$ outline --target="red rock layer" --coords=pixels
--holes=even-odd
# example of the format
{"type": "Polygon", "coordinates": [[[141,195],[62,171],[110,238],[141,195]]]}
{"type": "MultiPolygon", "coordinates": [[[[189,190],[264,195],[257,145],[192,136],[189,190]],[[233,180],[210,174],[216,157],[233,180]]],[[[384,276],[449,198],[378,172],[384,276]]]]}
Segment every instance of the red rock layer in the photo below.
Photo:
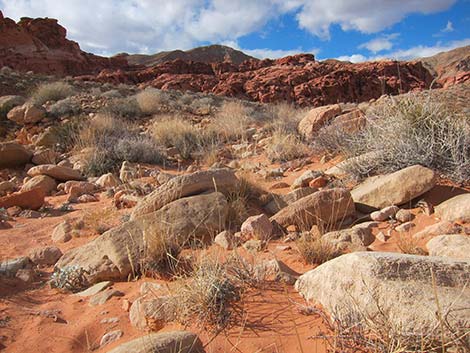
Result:
{"type": "Polygon", "coordinates": [[[112,58],[106,58],[83,52],[77,43],[66,39],[66,29],[58,24],[56,19],[42,18],[35,19],[23,18],[17,23],[11,19],[4,17],[0,10],[0,67],[7,66],[18,71],[33,71],[37,73],[52,74],[63,76],[72,75],[95,74],[106,68],[114,69],[127,68],[127,62],[125,58],[116,57],[112,58]]]}

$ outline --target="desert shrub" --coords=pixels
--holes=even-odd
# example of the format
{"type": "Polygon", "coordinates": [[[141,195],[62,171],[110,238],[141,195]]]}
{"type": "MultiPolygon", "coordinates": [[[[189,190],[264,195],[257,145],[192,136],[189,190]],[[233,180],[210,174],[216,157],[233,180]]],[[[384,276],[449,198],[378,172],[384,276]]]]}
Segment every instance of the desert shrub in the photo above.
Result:
{"type": "Polygon", "coordinates": [[[242,102],[225,102],[222,106],[208,127],[208,130],[211,130],[226,141],[234,141],[246,138],[246,131],[251,121],[250,115],[250,111],[242,102]]]}
{"type": "Polygon", "coordinates": [[[283,162],[288,161],[306,156],[308,153],[308,149],[306,145],[302,142],[301,138],[295,135],[290,133],[286,133],[281,130],[278,130],[273,133],[270,143],[266,146],[266,151],[268,159],[272,162],[283,162]]]}
{"type": "MultiPolygon", "coordinates": [[[[102,97],[111,99],[116,98],[122,98],[122,96],[120,92],[118,90],[114,89],[109,90],[102,93],[101,92],[98,88],[99,92],[97,90],[95,95],[97,96],[101,95],[102,97]]],[[[93,95],[93,92],[92,93],[93,95]]]]}
{"type": "Polygon", "coordinates": [[[149,115],[155,114],[164,111],[168,110],[169,101],[168,97],[166,93],[160,90],[153,88],[148,88],[141,92],[136,95],[136,99],[142,113],[149,115]]]}
{"type": "Polygon", "coordinates": [[[336,248],[333,244],[321,238],[321,236],[314,236],[309,234],[305,234],[296,242],[297,248],[299,253],[305,262],[311,264],[321,264],[341,255],[341,254],[336,248]]]}
{"type": "Polygon", "coordinates": [[[89,285],[88,281],[86,277],[87,271],[80,267],[76,266],[67,266],[62,268],[57,268],[54,272],[51,277],[50,283],[51,287],[56,288],[63,291],[73,292],[77,292],[85,289],[89,285]]]}
{"type": "Polygon", "coordinates": [[[177,280],[174,284],[169,305],[175,308],[176,320],[185,325],[193,323],[205,329],[213,329],[217,331],[226,327],[240,318],[234,318],[234,305],[240,298],[244,290],[250,286],[256,286],[254,273],[251,266],[238,256],[231,256],[224,262],[212,257],[204,257],[193,265],[192,271],[184,278],[177,280]]]}
{"type": "Polygon", "coordinates": [[[42,105],[48,101],[58,101],[66,98],[74,94],[74,88],[70,84],[63,82],[56,82],[50,83],[43,84],[37,87],[33,92],[30,98],[31,102],[38,105],[42,105]]]}
{"type": "MultiPolygon", "coordinates": [[[[329,140],[331,144],[330,149],[343,152],[347,157],[357,156],[372,152],[371,158],[363,158],[358,162],[348,165],[343,169],[359,179],[371,173],[384,173],[393,172],[412,165],[419,164],[436,170],[451,179],[460,182],[470,179],[470,117],[466,115],[453,113],[441,103],[428,97],[424,97],[409,93],[406,97],[390,99],[368,113],[366,127],[355,134],[344,134],[342,139],[337,136],[329,140]]],[[[321,142],[325,138],[316,140],[321,142]]]]}
{"type": "Polygon", "coordinates": [[[297,134],[297,128],[298,124],[305,114],[307,110],[299,108],[287,103],[280,103],[268,105],[267,110],[265,114],[267,115],[266,119],[267,121],[266,128],[270,130],[282,132],[286,134],[297,134]]]}
{"type": "Polygon", "coordinates": [[[85,126],[81,131],[78,138],[77,147],[80,149],[88,148],[92,151],[88,157],[85,172],[89,175],[98,176],[115,170],[125,161],[133,163],[144,163],[157,164],[162,163],[165,159],[164,155],[160,147],[151,136],[140,134],[136,127],[130,123],[113,117],[109,115],[98,115],[85,126]]]}
{"type": "Polygon", "coordinates": [[[80,132],[82,130],[85,118],[82,116],[78,116],[72,118],[65,122],[59,125],[53,127],[54,132],[57,139],[56,149],[62,152],[66,152],[74,148],[76,143],[79,138],[80,132]]]}
{"type": "Polygon", "coordinates": [[[77,115],[81,112],[81,108],[79,103],[74,101],[70,98],[66,98],[59,101],[58,101],[51,106],[49,111],[50,115],[51,115],[58,118],[64,117],[68,117],[72,116],[77,115]]]}
{"type": "Polygon", "coordinates": [[[187,121],[175,116],[170,115],[158,119],[153,125],[151,129],[151,134],[158,143],[166,147],[175,147],[180,155],[184,159],[191,159],[193,154],[205,146],[209,144],[209,139],[206,133],[187,121]]]}
{"type": "Polygon", "coordinates": [[[124,98],[116,98],[111,100],[108,104],[103,110],[106,113],[121,119],[130,120],[135,120],[141,117],[142,112],[137,101],[135,97],[126,97],[124,98]]]}
{"type": "Polygon", "coordinates": [[[180,245],[170,236],[163,234],[144,234],[145,252],[140,262],[140,270],[143,275],[151,277],[160,276],[168,274],[174,274],[178,273],[179,269],[178,267],[180,262],[179,255],[182,249],[180,245]]]}

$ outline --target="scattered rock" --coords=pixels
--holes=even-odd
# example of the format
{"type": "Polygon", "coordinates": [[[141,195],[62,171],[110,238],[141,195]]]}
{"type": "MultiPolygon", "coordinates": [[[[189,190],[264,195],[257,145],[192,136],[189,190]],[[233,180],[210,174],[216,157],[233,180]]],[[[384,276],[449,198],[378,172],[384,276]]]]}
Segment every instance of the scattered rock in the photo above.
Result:
{"type": "Polygon", "coordinates": [[[414,218],[414,216],[410,210],[402,209],[400,209],[395,215],[395,219],[400,222],[403,223],[405,223],[413,220],[414,218]]]}
{"type": "Polygon", "coordinates": [[[151,294],[155,295],[158,292],[163,288],[161,284],[150,282],[145,282],[141,284],[140,289],[140,294],[143,296],[147,294],[151,294]]]}
{"type": "Polygon", "coordinates": [[[14,191],[16,188],[16,184],[10,181],[2,181],[4,182],[0,182],[0,196],[2,196],[6,194],[7,193],[14,191]]]}
{"type": "Polygon", "coordinates": [[[56,181],[52,178],[46,175],[37,175],[39,176],[35,176],[30,179],[22,186],[21,191],[26,192],[37,188],[41,189],[44,194],[45,195],[49,195],[54,191],[57,189],[57,185],[56,181]]]}
{"type": "Polygon", "coordinates": [[[16,273],[15,277],[21,280],[22,282],[27,283],[32,283],[35,281],[36,277],[36,273],[31,269],[19,269],[16,273]]]}
{"type": "Polygon", "coordinates": [[[156,352],[163,353],[171,353],[175,352],[182,353],[204,353],[204,349],[201,341],[195,334],[185,331],[170,331],[172,332],[157,333],[153,333],[130,341],[119,346],[108,352],[109,353],[152,353],[156,352]]]}
{"type": "Polygon", "coordinates": [[[291,189],[296,189],[306,187],[308,187],[310,182],[315,179],[323,175],[321,174],[323,173],[316,171],[308,170],[300,176],[294,180],[294,181],[291,186],[291,189]]]}
{"type": "Polygon", "coordinates": [[[271,199],[264,207],[267,211],[273,214],[278,212],[285,207],[300,199],[313,193],[319,190],[318,189],[309,187],[301,187],[303,188],[298,188],[286,194],[281,195],[273,194],[271,199]]]}
{"type": "Polygon", "coordinates": [[[32,177],[39,175],[46,175],[59,181],[79,180],[83,180],[85,178],[81,174],[79,170],[74,169],[67,167],[50,164],[39,165],[28,170],[27,174],[32,177]]]}
{"type": "Polygon", "coordinates": [[[101,187],[104,188],[111,188],[116,187],[120,185],[120,180],[111,173],[110,173],[102,175],[100,178],[97,179],[95,183],[101,187]]]}
{"type": "Polygon", "coordinates": [[[463,222],[470,222],[470,193],[458,195],[438,205],[435,209],[435,215],[442,220],[452,222],[460,221],[463,222]]]}
{"type": "Polygon", "coordinates": [[[255,239],[250,239],[243,244],[243,247],[247,250],[251,252],[258,252],[262,250],[263,248],[263,243],[261,240],[255,239]]]}
{"type": "Polygon", "coordinates": [[[397,226],[395,229],[396,231],[401,233],[403,232],[407,232],[411,230],[412,228],[416,226],[413,222],[407,222],[397,226]]]}
{"type": "Polygon", "coordinates": [[[0,144],[0,168],[19,167],[23,166],[28,163],[29,163],[32,157],[33,153],[25,148],[24,146],[15,142],[4,142],[0,144]]]}
{"type": "Polygon", "coordinates": [[[366,247],[374,242],[375,238],[370,229],[366,228],[351,228],[327,233],[322,236],[322,240],[323,239],[333,244],[338,252],[351,251],[364,251],[366,247]]]}
{"type": "Polygon", "coordinates": [[[444,234],[455,234],[461,232],[461,226],[452,222],[445,221],[441,221],[441,222],[428,226],[419,232],[415,233],[413,237],[418,240],[428,240],[433,237],[444,234]]]}
{"type": "Polygon", "coordinates": [[[39,150],[34,152],[32,159],[32,163],[38,165],[49,164],[55,164],[58,157],[58,153],[51,149],[41,149],[39,150]]]}
{"type": "Polygon", "coordinates": [[[319,130],[331,120],[335,117],[341,113],[341,107],[337,104],[315,108],[309,111],[305,117],[299,122],[298,126],[298,130],[301,135],[308,139],[312,139],[315,135],[315,133],[319,130]]]}
{"type": "Polygon", "coordinates": [[[259,281],[269,280],[284,283],[289,285],[293,285],[299,276],[299,274],[287,266],[286,264],[278,260],[274,259],[272,260],[265,261],[255,266],[254,270],[255,276],[259,281]]]}
{"type": "Polygon", "coordinates": [[[116,330],[107,333],[102,336],[100,343],[100,347],[102,347],[108,344],[116,341],[120,338],[122,337],[123,333],[121,330],[116,330]]]}
{"type": "Polygon", "coordinates": [[[29,103],[25,103],[24,105],[15,107],[8,112],[7,117],[10,120],[16,123],[21,125],[28,124],[32,124],[36,123],[40,121],[44,118],[46,114],[46,110],[41,106],[29,103]]]}
{"type": "Polygon", "coordinates": [[[113,289],[108,289],[106,290],[98,293],[90,297],[89,301],[89,305],[92,306],[102,305],[106,303],[110,298],[115,297],[120,297],[124,296],[124,293],[120,291],[113,289]]]}
{"type": "Polygon", "coordinates": [[[96,283],[96,284],[88,288],[87,289],[77,293],[75,293],[76,296],[87,297],[93,296],[104,290],[109,287],[114,283],[110,281],[104,281],[102,282],[96,283]]]}
{"type": "Polygon", "coordinates": [[[338,221],[347,217],[355,214],[354,203],[348,190],[346,189],[337,188],[333,189],[319,191],[300,199],[281,210],[272,217],[271,221],[277,222],[280,226],[285,227],[292,225],[296,225],[303,230],[309,230],[315,224],[322,226],[333,225],[338,221]]]}
{"type": "Polygon", "coordinates": [[[31,190],[25,191],[16,192],[0,198],[0,208],[4,208],[7,209],[11,207],[19,207],[23,209],[28,209],[37,210],[44,204],[45,198],[45,194],[42,188],[36,188],[31,190]]]}
{"type": "Polygon", "coordinates": [[[272,235],[273,231],[273,227],[268,217],[264,214],[259,214],[261,215],[252,216],[246,219],[241,226],[241,231],[243,238],[248,239],[252,238],[264,241],[266,241],[270,239],[272,235]]]}
{"type": "Polygon", "coordinates": [[[447,312],[451,308],[453,315],[448,316],[450,327],[463,327],[459,324],[467,322],[470,315],[470,290],[468,286],[470,263],[442,258],[391,253],[369,252],[358,252],[341,256],[325,263],[301,276],[294,286],[305,299],[319,303],[333,317],[347,327],[360,324],[371,328],[375,325],[383,325],[384,320],[393,332],[401,332],[408,337],[411,333],[418,338],[432,331],[433,327],[440,327],[436,312],[447,312]],[[433,295],[436,291],[439,299],[439,309],[433,295]],[[435,274],[434,285],[431,273],[435,274]]]}
{"type": "Polygon", "coordinates": [[[29,269],[32,267],[32,263],[29,257],[20,257],[18,258],[17,258],[0,262],[0,275],[3,275],[9,277],[14,277],[19,270],[22,269],[29,269]]]}
{"type": "Polygon", "coordinates": [[[220,233],[214,238],[214,243],[227,250],[231,250],[237,246],[238,246],[238,242],[236,240],[234,236],[230,231],[225,230],[220,233]]]}
{"type": "Polygon", "coordinates": [[[47,247],[39,248],[35,249],[30,252],[29,257],[34,264],[38,265],[54,265],[62,255],[62,253],[60,249],[54,246],[45,246],[47,247]]]}
{"type": "Polygon", "coordinates": [[[149,213],[157,211],[167,204],[180,198],[198,194],[216,189],[221,192],[234,188],[238,184],[238,180],[233,171],[229,169],[213,169],[215,170],[201,171],[187,175],[176,176],[158,188],[139,202],[133,211],[131,217],[132,219],[149,213]]]}
{"type": "Polygon", "coordinates": [[[395,206],[388,206],[379,211],[375,211],[370,214],[370,216],[373,221],[382,222],[394,217],[399,210],[400,210],[399,207],[395,206]]]}
{"type": "Polygon", "coordinates": [[[73,229],[71,223],[67,221],[63,221],[54,228],[51,238],[54,243],[64,243],[70,241],[72,238],[72,233],[73,229]]]}
{"type": "Polygon", "coordinates": [[[428,251],[430,256],[436,256],[447,257],[455,259],[464,260],[470,260],[470,236],[466,235],[456,234],[449,234],[445,235],[441,235],[433,238],[425,245],[428,251]]]}
{"type": "Polygon", "coordinates": [[[148,330],[157,331],[163,328],[165,324],[174,320],[174,308],[169,306],[168,298],[164,296],[158,297],[151,295],[141,297],[135,300],[132,304],[129,311],[129,317],[131,325],[141,330],[148,330]]]}
{"type": "Polygon", "coordinates": [[[401,205],[425,193],[434,187],[436,180],[436,176],[433,170],[418,165],[414,165],[391,174],[369,178],[364,182],[352,190],[351,194],[358,210],[365,212],[369,212],[376,209],[381,209],[389,205],[401,205]]]}

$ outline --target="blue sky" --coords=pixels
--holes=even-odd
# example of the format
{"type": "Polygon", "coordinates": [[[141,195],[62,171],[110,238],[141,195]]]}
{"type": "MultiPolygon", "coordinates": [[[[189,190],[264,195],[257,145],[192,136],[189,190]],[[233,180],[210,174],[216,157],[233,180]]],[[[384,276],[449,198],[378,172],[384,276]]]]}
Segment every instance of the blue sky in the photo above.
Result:
{"type": "Polygon", "coordinates": [[[139,53],[154,53],[162,50],[185,49],[208,44],[225,44],[244,51],[253,56],[274,58],[301,52],[314,53],[319,59],[338,58],[357,62],[382,58],[405,59],[433,55],[438,52],[470,44],[470,0],[98,0],[0,0],[0,8],[6,16],[18,20],[21,16],[57,18],[68,30],[68,37],[79,42],[83,50],[103,55],[112,55],[120,52],[139,53]]]}

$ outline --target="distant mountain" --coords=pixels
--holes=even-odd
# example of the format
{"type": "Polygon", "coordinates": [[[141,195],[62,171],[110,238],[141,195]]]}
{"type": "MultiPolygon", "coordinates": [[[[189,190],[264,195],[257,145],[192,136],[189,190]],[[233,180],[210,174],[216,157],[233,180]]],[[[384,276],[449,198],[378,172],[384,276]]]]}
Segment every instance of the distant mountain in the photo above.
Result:
{"type": "Polygon", "coordinates": [[[444,87],[458,83],[464,82],[470,80],[470,46],[466,46],[458,48],[446,52],[442,52],[430,57],[418,59],[417,61],[421,61],[424,65],[431,73],[436,78],[437,82],[444,86],[444,87]]]}
{"type": "Polygon", "coordinates": [[[178,59],[186,61],[190,61],[206,63],[212,63],[229,62],[238,65],[247,60],[258,60],[242,52],[226,46],[220,45],[211,45],[209,46],[198,47],[187,51],[178,50],[162,52],[152,55],[135,54],[126,56],[129,65],[143,65],[149,67],[178,59]]]}

